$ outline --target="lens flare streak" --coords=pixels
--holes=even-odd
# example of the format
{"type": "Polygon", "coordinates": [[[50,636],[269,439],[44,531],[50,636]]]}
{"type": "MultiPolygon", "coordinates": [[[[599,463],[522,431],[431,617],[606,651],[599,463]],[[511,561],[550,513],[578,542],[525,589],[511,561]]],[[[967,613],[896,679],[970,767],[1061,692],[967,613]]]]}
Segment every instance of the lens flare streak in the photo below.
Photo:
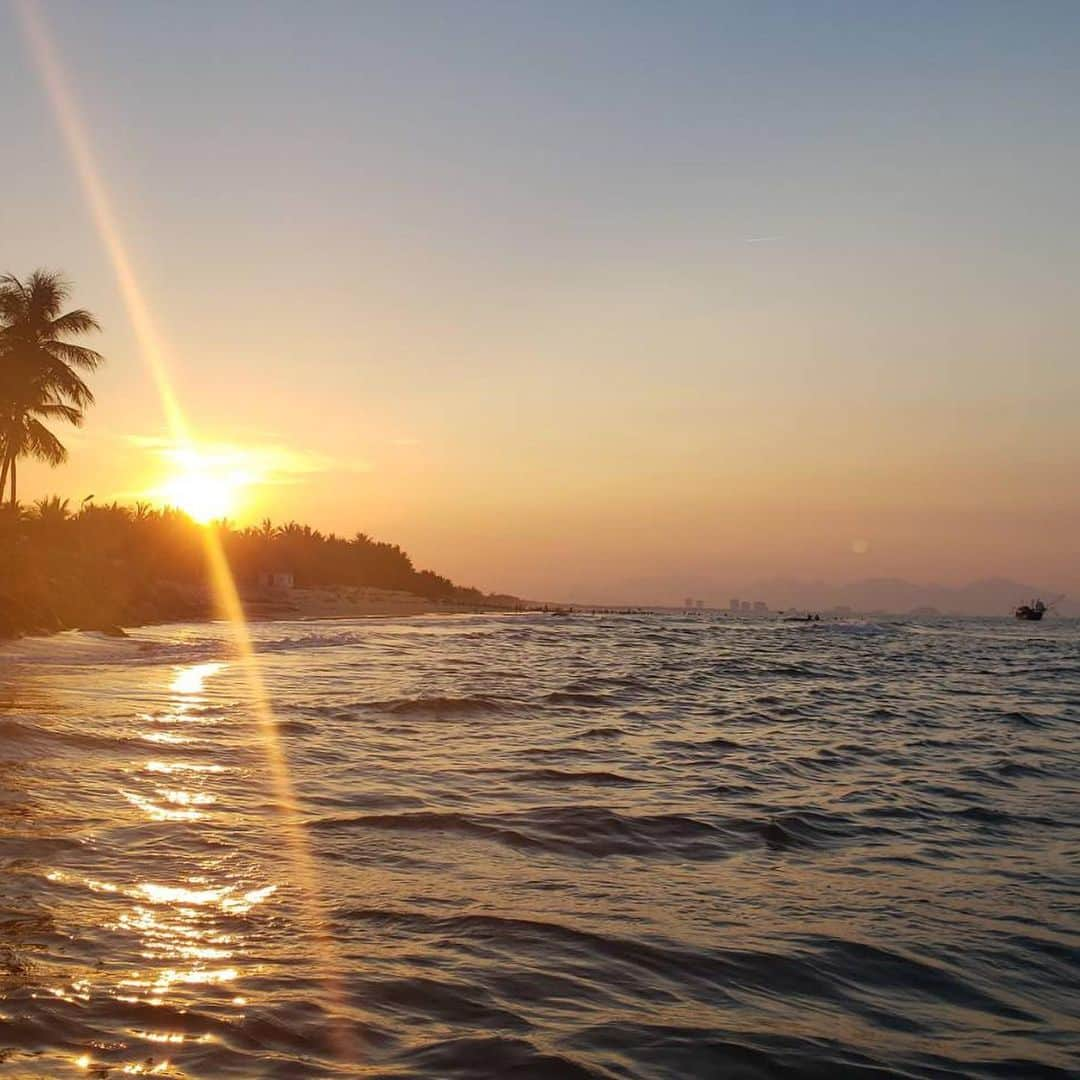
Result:
{"type": "MultiPolygon", "coordinates": [[[[31,0],[16,0],[15,5],[23,30],[101,240],[108,254],[144,364],[154,382],[174,444],[194,450],[195,444],[169,374],[167,352],[141,288],[88,133],[38,5],[31,0]]],[[[318,949],[317,966],[328,997],[328,1015],[342,1017],[346,1000],[340,980],[323,901],[284,755],[278,736],[274,714],[263,684],[235,582],[215,530],[204,529],[206,556],[218,607],[231,626],[234,648],[241,662],[251,704],[258,721],[276,800],[285,831],[289,858],[318,949]]],[[[332,1023],[332,1033],[338,1054],[346,1061],[355,1061],[352,1044],[343,1023],[332,1023]]],[[[79,1059],[78,1064],[85,1068],[91,1063],[79,1059]]]]}

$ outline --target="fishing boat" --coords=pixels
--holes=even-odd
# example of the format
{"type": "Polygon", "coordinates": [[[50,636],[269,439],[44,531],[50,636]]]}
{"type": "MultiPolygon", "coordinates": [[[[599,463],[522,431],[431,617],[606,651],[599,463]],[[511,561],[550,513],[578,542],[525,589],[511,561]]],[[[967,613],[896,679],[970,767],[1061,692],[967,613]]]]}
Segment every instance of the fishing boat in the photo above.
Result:
{"type": "Polygon", "coordinates": [[[1016,608],[1014,614],[1017,619],[1025,621],[1041,621],[1045,613],[1048,609],[1046,604],[1041,599],[1037,599],[1031,604],[1022,605],[1016,608]]]}

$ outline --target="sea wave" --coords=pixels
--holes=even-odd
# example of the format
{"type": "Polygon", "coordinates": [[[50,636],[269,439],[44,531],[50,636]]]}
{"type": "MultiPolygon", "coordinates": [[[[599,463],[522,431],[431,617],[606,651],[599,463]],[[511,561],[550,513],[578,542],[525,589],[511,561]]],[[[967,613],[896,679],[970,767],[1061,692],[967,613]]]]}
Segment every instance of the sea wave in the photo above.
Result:
{"type": "Polygon", "coordinates": [[[1080,990],[1075,868],[1080,824],[1076,673],[1080,628],[1049,623],[1031,632],[979,622],[794,624],[640,614],[253,624],[251,630],[264,698],[258,709],[225,626],[143,627],[126,640],[77,633],[0,647],[0,1076],[112,1075],[370,1077],[649,1077],[1062,1077],[1076,1074],[1073,1004],[1080,990]]]}

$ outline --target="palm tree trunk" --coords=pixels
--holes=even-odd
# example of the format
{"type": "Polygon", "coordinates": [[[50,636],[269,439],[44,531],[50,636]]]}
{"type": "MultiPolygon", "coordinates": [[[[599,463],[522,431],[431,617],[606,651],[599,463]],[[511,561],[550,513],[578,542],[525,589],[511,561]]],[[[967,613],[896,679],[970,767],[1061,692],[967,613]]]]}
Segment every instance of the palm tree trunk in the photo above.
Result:
{"type": "Polygon", "coordinates": [[[17,458],[12,456],[11,461],[10,473],[11,477],[11,507],[14,512],[17,506],[16,475],[17,458]]]}
{"type": "Polygon", "coordinates": [[[5,453],[2,468],[0,472],[0,506],[2,506],[4,494],[6,489],[7,481],[11,460],[7,453],[5,453]]]}

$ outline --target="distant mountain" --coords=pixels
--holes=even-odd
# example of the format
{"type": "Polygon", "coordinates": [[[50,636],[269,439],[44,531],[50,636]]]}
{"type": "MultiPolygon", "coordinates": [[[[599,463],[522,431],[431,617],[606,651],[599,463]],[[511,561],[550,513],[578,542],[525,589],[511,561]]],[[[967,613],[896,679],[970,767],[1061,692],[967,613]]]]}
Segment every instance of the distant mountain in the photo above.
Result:
{"type": "MultiPolygon", "coordinates": [[[[791,607],[820,610],[843,606],[862,612],[906,613],[921,609],[922,614],[933,608],[943,614],[974,615],[1007,615],[1019,604],[1038,596],[1050,601],[1059,597],[1060,592],[1051,588],[1000,578],[986,579],[955,587],[933,584],[921,585],[897,578],[876,578],[839,585],[826,583],[779,579],[760,581],[746,587],[740,595],[750,599],[760,599],[777,608],[791,607]]],[[[1076,614],[1078,609],[1065,601],[1058,606],[1061,614],[1076,614]]]]}
{"type": "MultiPolygon", "coordinates": [[[[796,608],[818,612],[844,606],[855,612],[871,612],[976,615],[1009,615],[1016,606],[1038,596],[1050,603],[1061,595],[1061,591],[1045,584],[1035,585],[1002,578],[983,579],[961,586],[918,584],[899,578],[872,578],[844,584],[776,577],[737,586],[723,585],[703,577],[675,576],[625,582],[616,589],[592,590],[593,596],[582,590],[572,598],[577,602],[654,604],[668,606],[681,606],[685,598],[702,599],[707,607],[726,608],[730,598],[765,602],[771,610],[796,608]]],[[[1054,610],[1063,615],[1080,615],[1080,601],[1066,598],[1054,610]]]]}

